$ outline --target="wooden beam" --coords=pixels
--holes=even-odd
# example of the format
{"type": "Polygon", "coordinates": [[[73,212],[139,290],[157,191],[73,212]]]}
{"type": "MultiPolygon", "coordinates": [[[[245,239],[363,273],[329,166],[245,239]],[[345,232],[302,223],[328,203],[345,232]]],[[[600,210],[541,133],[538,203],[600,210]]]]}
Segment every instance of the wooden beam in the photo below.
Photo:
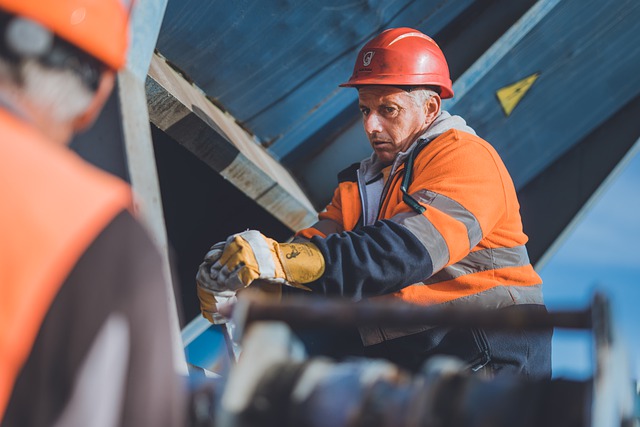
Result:
{"type": "Polygon", "coordinates": [[[270,155],[248,132],[238,125],[233,117],[220,109],[207,99],[203,92],[180,75],[157,53],[152,59],[146,83],[146,90],[150,120],[157,127],[186,148],[279,220],[293,231],[309,226],[316,220],[316,212],[311,203],[287,170],[270,155]]]}
{"type": "Polygon", "coordinates": [[[124,144],[130,180],[134,195],[134,210],[137,216],[146,227],[152,240],[160,251],[162,263],[161,267],[167,287],[167,307],[170,323],[170,331],[175,370],[180,374],[187,375],[188,369],[181,336],[179,320],[169,261],[169,250],[152,142],[146,105],[144,82],[150,59],[158,36],[167,2],[167,0],[138,0],[135,5],[132,13],[131,28],[132,39],[128,54],[126,67],[118,73],[118,99],[120,110],[124,144]]]}

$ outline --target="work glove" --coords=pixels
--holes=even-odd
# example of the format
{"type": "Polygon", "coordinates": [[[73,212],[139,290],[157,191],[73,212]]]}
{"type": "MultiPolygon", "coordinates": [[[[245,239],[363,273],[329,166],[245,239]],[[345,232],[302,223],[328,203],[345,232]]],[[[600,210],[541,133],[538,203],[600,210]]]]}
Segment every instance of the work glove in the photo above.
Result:
{"type": "Polygon", "coordinates": [[[205,256],[204,260],[200,265],[196,276],[197,288],[197,293],[200,303],[201,315],[211,322],[216,324],[226,322],[227,319],[220,315],[218,312],[220,308],[235,301],[235,292],[231,290],[221,287],[215,279],[218,275],[221,265],[217,262],[220,258],[223,252],[225,246],[225,242],[219,242],[212,246],[205,256]]]}
{"type": "Polygon", "coordinates": [[[226,295],[233,294],[230,290],[223,287],[216,281],[219,271],[222,266],[217,262],[221,257],[227,242],[222,241],[217,243],[212,246],[205,256],[203,261],[200,265],[196,276],[196,280],[199,286],[201,286],[217,293],[226,295]]]}
{"type": "Polygon", "coordinates": [[[250,285],[257,280],[294,287],[311,291],[304,284],[312,282],[320,278],[324,272],[325,264],[324,258],[316,246],[310,242],[298,243],[279,243],[255,230],[248,230],[228,238],[222,254],[214,266],[216,276],[215,280],[218,284],[218,289],[236,291],[250,285]]]}

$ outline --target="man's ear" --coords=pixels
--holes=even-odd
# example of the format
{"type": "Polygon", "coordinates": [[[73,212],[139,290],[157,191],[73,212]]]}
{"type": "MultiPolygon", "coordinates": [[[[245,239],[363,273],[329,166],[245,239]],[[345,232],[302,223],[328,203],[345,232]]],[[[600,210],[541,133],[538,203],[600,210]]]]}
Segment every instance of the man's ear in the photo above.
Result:
{"type": "Polygon", "coordinates": [[[425,122],[430,125],[438,116],[440,112],[441,106],[441,99],[439,95],[435,94],[426,101],[425,106],[425,122]]]}
{"type": "Polygon", "coordinates": [[[96,91],[91,103],[86,110],[73,121],[74,132],[77,132],[85,130],[92,125],[95,120],[99,115],[105,103],[109,97],[113,89],[115,81],[115,72],[111,70],[107,70],[102,74],[98,88],[96,91]]]}

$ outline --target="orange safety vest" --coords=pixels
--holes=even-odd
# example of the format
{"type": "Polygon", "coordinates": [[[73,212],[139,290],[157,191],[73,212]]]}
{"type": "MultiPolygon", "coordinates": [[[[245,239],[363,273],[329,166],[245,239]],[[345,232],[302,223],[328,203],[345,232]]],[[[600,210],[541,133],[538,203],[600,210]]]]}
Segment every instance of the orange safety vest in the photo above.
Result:
{"type": "Polygon", "coordinates": [[[42,135],[5,111],[0,110],[0,162],[0,294],[0,420],[3,418],[15,381],[29,354],[50,305],[79,258],[97,236],[118,213],[131,206],[130,186],[120,180],[91,166],[68,149],[45,139],[42,135]]]}
{"type": "MultiPolygon", "coordinates": [[[[494,148],[481,138],[463,131],[452,129],[435,138],[414,157],[413,177],[407,192],[426,210],[419,215],[405,202],[400,188],[405,172],[406,162],[399,166],[389,178],[377,219],[387,219],[404,225],[421,241],[431,256],[434,266],[433,274],[419,283],[409,285],[394,294],[376,298],[398,298],[408,302],[428,305],[439,304],[470,304],[490,308],[496,308],[517,304],[542,304],[541,280],[530,264],[525,246],[528,239],[523,231],[516,192],[507,170],[494,148]]],[[[325,237],[329,233],[354,230],[362,219],[362,204],[359,185],[355,178],[341,181],[331,202],[319,216],[318,224],[300,231],[298,235],[307,238],[315,236],[325,237]]],[[[387,339],[403,333],[388,332],[387,339]]],[[[393,250],[404,251],[404,246],[393,250]]],[[[371,342],[380,340],[372,337],[371,342]]]]}

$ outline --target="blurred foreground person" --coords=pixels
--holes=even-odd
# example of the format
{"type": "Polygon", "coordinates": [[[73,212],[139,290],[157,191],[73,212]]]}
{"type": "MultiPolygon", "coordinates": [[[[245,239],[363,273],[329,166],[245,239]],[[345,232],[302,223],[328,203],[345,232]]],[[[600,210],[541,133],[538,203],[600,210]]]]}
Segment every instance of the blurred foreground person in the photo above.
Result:
{"type": "Polygon", "coordinates": [[[92,425],[159,426],[181,425],[182,401],[181,383],[173,367],[165,283],[158,266],[162,259],[143,230],[130,213],[131,197],[129,185],[89,165],[66,147],[74,134],[93,123],[114,86],[115,72],[124,65],[128,42],[129,7],[121,0],[0,0],[0,241],[0,424],[10,426],[92,425]]]}

